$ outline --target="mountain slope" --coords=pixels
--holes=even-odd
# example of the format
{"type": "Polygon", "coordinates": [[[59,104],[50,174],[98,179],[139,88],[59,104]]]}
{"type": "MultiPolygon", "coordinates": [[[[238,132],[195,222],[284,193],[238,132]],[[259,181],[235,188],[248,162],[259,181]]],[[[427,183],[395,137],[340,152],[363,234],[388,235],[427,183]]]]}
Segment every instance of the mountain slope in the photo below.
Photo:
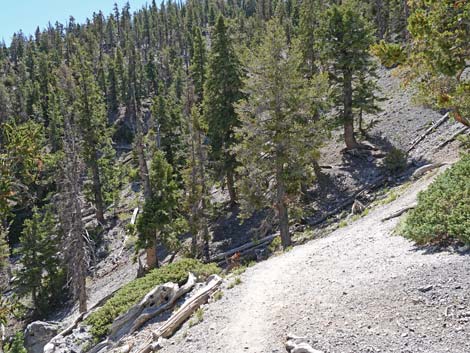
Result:
{"type": "Polygon", "coordinates": [[[223,298],[205,309],[204,320],[195,327],[182,329],[163,349],[164,353],[189,352],[249,352],[283,352],[287,332],[310,338],[315,348],[329,352],[468,352],[470,348],[468,329],[470,289],[470,265],[468,255],[449,251],[431,253],[415,248],[410,241],[392,234],[398,218],[381,223],[381,219],[415,202],[417,193],[430,184],[432,178],[426,177],[407,189],[402,197],[390,204],[379,207],[352,225],[339,229],[326,238],[313,241],[248,269],[242,276],[242,284],[226,291],[223,298]]]}

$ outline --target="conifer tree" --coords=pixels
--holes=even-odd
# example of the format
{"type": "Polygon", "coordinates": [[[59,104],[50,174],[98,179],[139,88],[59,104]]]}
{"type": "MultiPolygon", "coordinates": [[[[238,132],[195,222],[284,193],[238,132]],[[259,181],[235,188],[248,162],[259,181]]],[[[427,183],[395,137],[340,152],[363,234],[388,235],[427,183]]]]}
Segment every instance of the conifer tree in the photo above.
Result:
{"type": "Polygon", "coordinates": [[[411,2],[411,15],[409,19],[409,30],[412,36],[414,50],[411,61],[415,75],[419,77],[420,87],[425,102],[439,108],[450,109],[458,122],[470,127],[470,86],[467,73],[470,68],[469,62],[470,44],[469,40],[470,34],[470,5],[469,1],[431,0],[429,1],[417,1],[411,2]]]}
{"type": "Polygon", "coordinates": [[[278,20],[274,19],[268,23],[266,36],[261,45],[251,56],[253,60],[248,63],[248,77],[244,85],[249,96],[240,103],[237,109],[243,125],[237,131],[240,142],[234,149],[242,165],[238,169],[242,177],[239,186],[242,197],[241,206],[245,215],[251,214],[254,210],[269,207],[274,209],[278,218],[282,243],[284,249],[291,244],[289,229],[289,213],[299,200],[302,184],[313,180],[312,162],[318,157],[318,149],[325,136],[319,113],[325,99],[327,88],[326,75],[316,76],[310,82],[304,79],[302,74],[298,70],[301,60],[301,54],[286,45],[286,37],[278,20]]]}
{"type": "Polygon", "coordinates": [[[228,33],[224,18],[220,16],[214,29],[211,46],[211,50],[208,62],[208,67],[207,76],[204,89],[204,118],[208,125],[208,136],[211,146],[211,157],[217,164],[218,172],[225,177],[230,197],[231,202],[235,203],[237,198],[234,184],[236,159],[230,149],[235,143],[234,129],[239,125],[239,119],[237,113],[235,112],[234,105],[242,96],[241,90],[242,86],[242,75],[239,61],[236,55],[228,33]]]}
{"type": "Polygon", "coordinates": [[[193,37],[194,37],[193,52],[193,56],[191,62],[190,70],[191,74],[192,82],[194,86],[194,92],[196,96],[196,103],[198,104],[203,101],[204,96],[203,92],[206,76],[205,68],[206,62],[206,53],[205,42],[202,36],[201,30],[199,27],[195,27],[193,37]]]}
{"type": "Polygon", "coordinates": [[[100,167],[100,159],[103,158],[102,152],[106,145],[110,144],[109,128],[107,127],[106,110],[102,95],[94,76],[92,67],[90,62],[81,48],[79,48],[76,69],[79,73],[77,82],[78,98],[75,103],[77,109],[80,129],[83,139],[83,146],[82,150],[85,161],[90,171],[92,182],[92,189],[93,199],[96,210],[97,221],[101,224],[105,224],[104,212],[105,210],[105,203],[103,195],[102,171],[100,167]]]}
{"type": "Polygon", "coordinates": [[[186,191],[186,209],[189,216],[189,230],[192,236],[191,252],[193,256],[198,257],[200,253],[200,241],[202,240],[203,244],[202,253],[205,259],[209,261],[209,248],[210,234],[208,224],[208,217],[207,213],[210,200],[208,192],[209,190],[207,170],[207,148],[203,143],[205,128],[200,112],[200,107],[194,105],[189,115],[188,134],[189,144],[187,163],[187,167],[185,171],[184,176],[186,191]]]}
{"type": "Polygon", "coordinates": [[[22,266],[16,275],[17,288],[20,294],[31,294],[32,300],[35,308],[40,315],[46,314],[48,309],[52,307],[56,307],[63,295],[63,288],[65,284],[65,279],[59,255],[60,239],[56,229],[54,219],[50,210],[40,210],[35,208],[31,219],[27,220],[20,239],[20,246],[16,251],[21,257],[20,262],[22,266]]]}
{"type": "Polygon", "coordinates": [[[162,244],[170,251],[177,251],[179,244],[178,235],[182,234],[186,229],[186,223],[180,211],[181,192],[176,181],[171,165],[166,160],[164,154],[160,151],[156,151],[152,159],[150,170],[150,183],[152,190],[151,197],[145,200],[143,210],[137,219],[136,226],[139,237],[138,247],[146,249],[147,257],[147,265],[148,269],[160,266],[157,254],[157,245],[162,244]]]}
{"type": "Polygon", "coordinates": [[[344,129],[344,138],[347,150],[362,147],[355,139],[353,108],[354,82],[364,73],[370,70],[372,64],[368,50],[373,41],[372,30],[370,25],[358,9],[359,5],[354,1],[346,1],[339,5],[334,5],[323,13],[321,24],[317,33],[317,47],[320,52],[323,63],[327,65],[332,83],[337,86],[336,102],[341,108],[341,118],[344,129]]]}

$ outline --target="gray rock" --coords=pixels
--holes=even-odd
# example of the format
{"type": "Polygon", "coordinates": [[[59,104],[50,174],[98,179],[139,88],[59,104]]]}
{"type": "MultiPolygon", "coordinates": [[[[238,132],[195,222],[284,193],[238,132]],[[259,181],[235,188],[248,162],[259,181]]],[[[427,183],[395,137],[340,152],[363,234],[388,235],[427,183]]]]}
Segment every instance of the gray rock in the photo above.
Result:
{"type": "Polygon", "coordinates": [[[315,349],[310,346],[309,344],[305,343],[301,343],[292,349],[291,353],[322,353],[324,352],[315,349]]]}
{"type": "Polygon", "coordinates": [[[25,347],[29,353],[43,353],[44,346],[58,333],[58,326],[50,323],[39,321],[35,321],[27,326],[24,337],[25,347]]]}

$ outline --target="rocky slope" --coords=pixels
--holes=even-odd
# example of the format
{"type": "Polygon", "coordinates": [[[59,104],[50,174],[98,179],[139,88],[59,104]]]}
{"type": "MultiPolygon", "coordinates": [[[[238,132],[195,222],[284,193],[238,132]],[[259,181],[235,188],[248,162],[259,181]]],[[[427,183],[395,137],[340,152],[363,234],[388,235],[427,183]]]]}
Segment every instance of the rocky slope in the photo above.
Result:
{"type": "Polygon", "coordinates": [[[315,348],[328,353],[352,352],[445,352],[462,353],[470,351],[470,269],[469,254],[466,248],[436,252],[416,248],[410,241],[392,234],[398,218],[382,223],[381,219],[414,202],[418,192],[428,186],[433,178],[426,177],[407,189],[401,197],[392,203],[373,210],[365,217],[347,227],[338,229],[326,238],[315,240],[280,256],[272,258],[249,269],[241,277],[242,283],[232,289],[225,289],[223,299],[206,307],[202,323],[190,328],[186,325],[177,335],[164,345],[163,353],[183,352],[228,353],[248,352],[257,353],[283,352],[287,333],[308,337],[315,348]]]}

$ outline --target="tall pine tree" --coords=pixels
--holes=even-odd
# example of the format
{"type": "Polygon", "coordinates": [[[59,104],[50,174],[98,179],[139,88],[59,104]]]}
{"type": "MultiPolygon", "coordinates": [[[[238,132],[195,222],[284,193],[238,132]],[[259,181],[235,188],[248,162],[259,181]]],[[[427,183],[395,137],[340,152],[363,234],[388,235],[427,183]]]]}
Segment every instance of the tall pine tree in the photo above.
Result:
{"type": "Polygon", "coordinates": [[[217,170],[226,180],[231,202],[235,203],[237,198],[234,183],[236,162],[236,158],[230,148],[236,143],[234,132],[235,127],[239,126],[239,119],[234,107],[235,103],[242,97],[242,75],[241,68],[226,27],[224,19],[221,15],[218,19],[213,33],[206,80],[204,90],[204,117],[208,125],[208,136],[211,146],[211,157],[216,162],[217,170]]]}
{"type": "Polygon", "coordinates": [[[325,104],[327,85],[326,75],[316,76],[310,81],[304,79],[302,73],[298,71],[301,61],[301,54],[286,45],[286,37],[278,20],[274,19],[268,23],[266,36],[261,45],[251,56],[253,60],[248,63],[248,77],[245,90],[251,94],[240,103],[237,110],[241,118],[242,126],[238,130],[239,144],[234,148],[241,164],[238,170],[242,177],[239,184],[242,197],[241,207],[245,214],[251,214],[254,210],[269,207],[274,209],[278,218],[282,243],[284,249],[291,244],[289,229],[289,210],[295,206],[301,195],[301,185],[313,181],[312,162],[318,158],[320,145],[326,136],[320,116],[321,107],[325,104]]]}

